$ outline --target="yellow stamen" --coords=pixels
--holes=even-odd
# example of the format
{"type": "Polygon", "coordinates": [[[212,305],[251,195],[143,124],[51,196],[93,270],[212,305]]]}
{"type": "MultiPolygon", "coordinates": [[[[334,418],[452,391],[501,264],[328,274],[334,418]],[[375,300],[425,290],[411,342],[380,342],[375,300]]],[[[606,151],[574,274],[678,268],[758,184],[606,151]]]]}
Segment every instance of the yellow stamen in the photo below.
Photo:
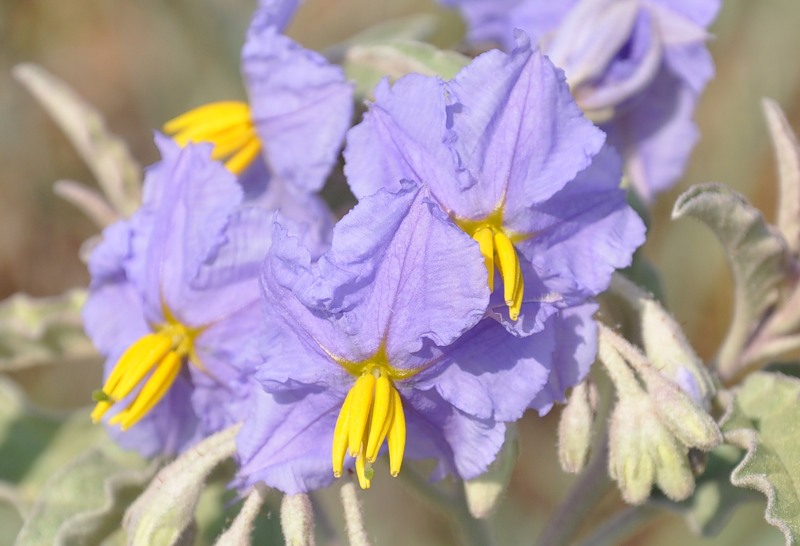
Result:
{"type": "Polygon", "coordinates": [[[361,446],[365,433],[368,418],[371,410],[376,380],[372,373],[367,373],[358,378],[353,388],[353,397],[350,403],[349,434],[348,451],[352,457],[356,457],[361,450],[361,446]]]}
{"type": "Polygon", "coordinates": [[[169,352],[153,373],[133,402],[124,410],[115,415],[110,421],[111,425],[119,423],[122,430],[126,430],[135,424],[151,410],[163,397],[174,382],[181,368],[181,357],[175,352],[169,352]]]}
{"type": "Polygon", "coordinates": [[[353,389],[351,389],[346,397],[341,409],[335,426],[332,453],[332,465],[335,478],[341,477],[349,439],[350,405],[353,395],[353,389]]]}
{"type": "Polygon", "coordinates": [[[491,293],[494,289],[494,251],[493,232],[491,228],[481,228],[476,231],[473,237],[479,244],[480,250],[484,258],[488,276],[488,286],[491,293]]]}
{"type": "Polygon", "coordinates": [[[406,438],[406,426],[402,402],[398,391],[394,390],[392,400],[392,421],[389,428],[388,435],[388,445],[390,464],[390,473],[394,478],[399,474],[403,460],[406,438]]]}
{"type": "Polygon", "coordinates": [[[478,242],[481,253],[484,258],[488,276],[488,285],[490,292],[494,292],[494,272],[495,266],[500,273],[504,287],[504,299],[509,309],[509,319],[516,321],[520,314],[524,290],[524,283],[518,254],[513,244],[527,239],[529,235],[508,232],[503,224],[503,206],[498,206],[492,213],[480,220],[474,220],[454,218],[455,223],[478,242]]]}
{"type": "Polygon", "coordinates": [[[384,442],[388,443],[391,473],[395,477],[400,469],[405,448],[406,428],[401,395],[393,383],[415,375],[421,369],[395,369],[389,364],[384,345],[371,359],[360,362],[351,362],[334,359],[349,372],[356,376],[356,380],[345,398],[334,429],[332,451],[332,469],[335,477],[341,477],[346,453],[355,458],[355,467],[361,488],[369,488],[374,471],[372,467],[384,442]]]}
{"type": "Polygon", "coordinates": [[[204,105],[181,115],[167,122],[163,128],[166,133],[171,135],[179,145],[184,146],[190,142],[210,142],[214,144],[213,159],[224,161],[226,168],[235,174],[241,174],[258,156],[261,149],[261,143],[252,120],[249,106],[245,102],[225,101],[204,105]]]}
{"type": "Polygon", "coordinates": [[[518,291],[518,281],[521,280],[521,272],[519,259],[515,249],[509,238],[502,232],[494,232],[495,253],[498,259],[499,269],[503,279],[504,289],[504,298],[506,303],[509,307],[509,315],[512,320],[517,320],[520,308],[516,306],[515,296],[518,291]]]}
{"type": "Polygon", "coordinates": [[[145,383],[127,407],[110,419],[109,424],[119,424],[123,430],[130,428],[150,411],[164,396],[174,382],[184,361],[189,357],[196,361],[193,341],[203,328],[189,328],[177,321],[169,311],[165,309],[166,323],[159,327],[156,332],[145,335],[128,348],[114,367],[102,390],[96,393],[95,398],[98,401],[91,415],[93,421],[98,422],[115,404],[131,395],[140,384],[145,383]]]}
{"type": "Polygon", "coordinates": [[[381,375],[376,382],[374,401],[372,408],[366,452],[367,460],[371,463],[376,460],[379,450],[388,432],[388,421],[391,405],[392,391],[394,390],[387,376],[381,375]]]}

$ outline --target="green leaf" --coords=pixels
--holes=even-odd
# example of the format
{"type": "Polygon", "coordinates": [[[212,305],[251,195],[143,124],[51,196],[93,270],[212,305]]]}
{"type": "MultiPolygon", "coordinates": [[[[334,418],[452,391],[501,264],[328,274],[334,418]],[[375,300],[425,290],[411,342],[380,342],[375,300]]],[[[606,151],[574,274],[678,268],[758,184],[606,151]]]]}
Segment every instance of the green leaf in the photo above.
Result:
{"type": "Polygon", "coordinates": [[[162,546],[178,544],[185,532],[192,532],[194,527],[194,514],[207,477],[216,466],[235,453],[235,438],[240,426],[238,425],[210,436],[183,454],[169,465],[162,469],[147,489],[134,503],[125,515],[124,526],[128,533],[129,544],[133,546],[162,546]]]}
{"type": "Polygon", "coordinates": [[[0,303],[0,371],[10,371],[39,365],[91,360],[97,360],[99,356],[84,333],[80,312],[86,297],[85,290],[75,289],[59,296],[43,298],[35,298],[21,294],[17,294],[0,303]]]}
{"type": "Polygon", "coordinates": [[[766,521],[782,531],[788,544],[797,544],[800,539],[800,455],[800,380],[777,373],[759,372],[751,375],[735,392],[735,398],[722,426],[726,441],[745,450],[745,457],[733,471],[730,477],[732,484],[738,487],[754,489],[767,496],[766,521]]]}
{"type": "Polygon", "coordinates": [[[762,103],[764,115],[768,124],[775,154],[779,181],[780,197],[779,196],[777,226],[785,239],[791,251],[796,255],[800,250],[800,145],[785,116],[779,105],[774,100],[763,98],[762,103]]]}
{"type": "Polygon", "coordinates": [[[356,82],[356,94],[362,97],[371,97],[375,87],[382,78],[388,77],[393,81],[409,73],[417,73],[429,76],[437,75],[445,79],[450,79],[469,62],[469,58],[453,51],[440,50],[429,44],[406,40],[395,39],[381,42],[354,45],[347,50],[343,64],[346,76],[356,82]]]}
{"type": "Polygon", "coordinates": [[[14,77],[33,94],[65,133],[94,175],[103,191],[116,211],[123,216],[128,216],[139,206],[142,178],[141,168],[133,158],[124,142],[118,137],[109,132],[101,115],[73,91],[70,87],[38,65],[26,63],[15,66],[13,70],[14,77]]]}
{"type": "Polygon", "coordinates": [[[109,442],[102,446],[91,449],[78,456],[48,480],[17,538],[16,546],[31,546],[38,545],[85,546],[99,544],[119,527],[124,511],[153,477],[158,467],[158,462],[147,464],[137,456],[125,453],[109,442]]]}
{"type": "Polygon", "coordinates": [[[721,184],[711,183],[693,186],[679,197],[675,204],[672,214],[673,219],[689,216],[702,221],[715,233],[722,243],[732,268],[735,286],[734,313],[726,338],[720,349],[718,357],[718,368],[723,377],[728,378],[736,372],[738,358],[746,342],[767,311],[775,305],[780,295],[780,283],[785,278],[787,250],[784,240],[768,226],[760,212],[749,204],[744,197],[721,184]]]}

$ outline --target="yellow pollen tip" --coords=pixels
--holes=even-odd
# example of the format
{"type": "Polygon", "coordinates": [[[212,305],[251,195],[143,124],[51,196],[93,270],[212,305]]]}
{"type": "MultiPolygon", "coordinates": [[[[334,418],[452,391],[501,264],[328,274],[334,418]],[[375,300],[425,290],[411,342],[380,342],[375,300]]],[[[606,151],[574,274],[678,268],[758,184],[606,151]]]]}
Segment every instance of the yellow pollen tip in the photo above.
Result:
{"type": "Polygon", "coordinates": [[[332,462],[334,477],[341,477],[346,454],[355,458],[355,467],[360,486],[365,490],[370,487],[374,471],[372,467],[384,442],[388,443],[391,473],[395,477],[399,472],[405,447],[406,429],[401,397],[388,376],[381,372],[377,378],[369,368],[358,378],[346,397],[339,413],[333,435],[332,462]]]}
{"type": "Polygon", "coordinates": [[[190,142],[209,142],[214,144],[212,159],[223,161],[227,169],[237,175],[242,173],[258,156],[261,149],[261,143],[252,120],[250,108],[246,103],[238,101],[225,101],[212,103],[193,109],[167,122],[163,127],[164,131],[172,136],[179,145],[184,146],[190,142]]]}

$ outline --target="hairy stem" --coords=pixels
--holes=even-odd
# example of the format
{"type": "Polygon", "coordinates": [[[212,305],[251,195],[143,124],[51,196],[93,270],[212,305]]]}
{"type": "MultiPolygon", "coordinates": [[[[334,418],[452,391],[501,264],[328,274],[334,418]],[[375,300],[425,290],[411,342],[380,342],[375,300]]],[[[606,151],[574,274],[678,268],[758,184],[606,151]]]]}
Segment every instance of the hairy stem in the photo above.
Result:
{"type": "Polygon", "coordinates": [[[365,529],[362,509],[358,498],[355,484],[351,481],[346,481],[340,489],[340,493],[345,516],[346,528],[350,546],[371,546],[365,529]]]}
{"type": "Polygon", "coordinates": [[[660,511],[652,505],[644,504],[645,505],[628,507],[610,518],[587,537],[579,543],[579,546],[612,546],[617,544],[657,514],[660,511]]]}
{"type": "Polygon", "coordinates": [[[609,488],[611,484],[607,469],[607,437],[599,445],[594,447],[591,458],[587,466],[577,479],[566,497],[556,509],[539,537],[538,546],[565,546],[571,543],[571,540],[578,531],[582,522],[609,488]]]}
{"type": "Polygon", "coordinates": [[[463,487],[459,487],[459,494],[454,496],[448,494],[432,484],[422,477],[412,467],[406,466],[399,475],[405,484],[417,493],[434,507],[438,509],[455,523],[461,536],[461,544],[469,546],[492,546],[494,542],[486,521],[474,518],[469,511],[463,487]]]}

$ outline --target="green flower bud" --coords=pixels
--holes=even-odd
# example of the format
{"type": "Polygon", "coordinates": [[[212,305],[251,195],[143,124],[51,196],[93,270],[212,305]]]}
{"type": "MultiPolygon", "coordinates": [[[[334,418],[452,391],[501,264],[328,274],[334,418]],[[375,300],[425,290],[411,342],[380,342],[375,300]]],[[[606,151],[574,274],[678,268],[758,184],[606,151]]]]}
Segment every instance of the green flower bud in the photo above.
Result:
{"type": "Polygon", "coordinates": [[[685,447],[693,447],[708,451],[718,446],[722,441],[722,434],[713,418],[702,408],[693,401],[692,397],[675,384],[653,369],[643,369],[641,375],[646,384],[647,390],[657,413],[662,422],[676,437],[685,447]]]}
{"type": "Polygon", "coordinates": [[[689,497],[694,489],[694,479],[688,461],[688,448],[680,442],[662,422],[654,402],[645,395],[625,397],[619,401],[612,414],[609,436],[609,473],[617,482],[623,497],[629,504],[643,504],[649,496],[652,487],[655,483],[672,500],[682,500],[689,497]]]}
{"type": "Polygon", "coordinates": [[[561,414],[558,430],[558,453],[561,466],[564,471],[570,473],[578,473],[583,469],[588,459],[597,394],[595,385],[588,380],[579,384],[572,390],[567,404],[561,414]]]}

